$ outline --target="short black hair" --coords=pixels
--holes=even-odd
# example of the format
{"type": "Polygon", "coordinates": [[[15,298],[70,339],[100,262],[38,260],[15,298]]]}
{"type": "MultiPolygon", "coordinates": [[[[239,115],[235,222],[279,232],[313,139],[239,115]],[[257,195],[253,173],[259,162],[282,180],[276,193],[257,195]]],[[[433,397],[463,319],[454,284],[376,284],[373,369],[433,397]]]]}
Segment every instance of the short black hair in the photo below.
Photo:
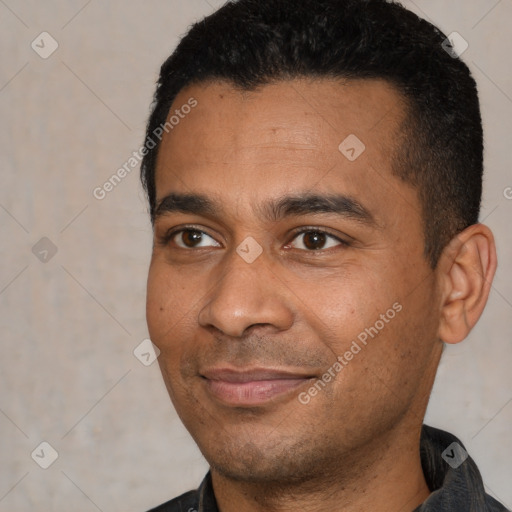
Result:
{"type": "Polygon", "coordinates": [[[446,36],[436,27],[396,2],[383,0],[231,0],[211,15],[193,25],[172,54],[162,66],[146,131],[147,152],[141,164],[141,179],[149,201],[149,211],[153,222],[156,207],[155,172],[159,142],[147,145],[156,128],[165,124],[172,104],[178,93],[188,85],[224,80],[243,90],[253,90],[263,85],[296,78],[363,79],[383,79],[394,86],[405,101],[406,113],[393,161],[393,173],[417,189],[424,223],[425,255],[434,269],[445,245],[459,232],[478,221],[482,190],[483,158],[483,139],[481,115],[476,84],[466,64],[445,46],[446,36]]]}

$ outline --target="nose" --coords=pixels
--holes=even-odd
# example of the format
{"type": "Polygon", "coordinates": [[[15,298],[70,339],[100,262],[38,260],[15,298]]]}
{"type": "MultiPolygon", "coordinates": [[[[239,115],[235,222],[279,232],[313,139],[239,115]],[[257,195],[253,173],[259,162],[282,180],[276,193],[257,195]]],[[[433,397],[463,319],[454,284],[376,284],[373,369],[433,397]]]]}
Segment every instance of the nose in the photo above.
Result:
{"type": "Polygon", "coordinates": [[[255,325],[271,326],[277,331],[288,330],[292,324],[294,315],[289,298],[291,294],[285,283],[277,275],[277,271],[272,269],[263,252],[252,264],[243,260],[238,253],[234,252],[226,258],[221,271],[221,276],[216,275],[217,282],[213,285],[212,292],[206,298],[207,302],[199,312],[199,324],[203,327],[214,327],[227,335],[234,337],[242,337],[247,329],[255,325]]]}

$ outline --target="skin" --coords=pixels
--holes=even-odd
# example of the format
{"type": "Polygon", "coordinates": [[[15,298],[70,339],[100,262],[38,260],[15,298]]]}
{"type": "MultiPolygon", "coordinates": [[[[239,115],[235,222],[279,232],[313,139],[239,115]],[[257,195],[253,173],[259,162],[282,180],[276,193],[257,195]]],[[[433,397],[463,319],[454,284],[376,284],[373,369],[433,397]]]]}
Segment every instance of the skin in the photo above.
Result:
{"type": "Polygon", "coordinates": [[[156,171],[157,205],[169,194],[200,194],[219,204],[219,211],[197,213],[160,209],[154,223],[155,240],[148,280],[147,319],[151,339],[160,350],[159,363],[165,383],[177,412],[211,466],[215,495],[221,511],[361,510],[410,511],[423,502],[429,493],[421,468],[418,449],[421,425],[444,343],[461,342],[478,319],[486,302],[497,261],[491,231],[480,223],[463,231],[446,247],[434,272],[425,259],[421,209],[416,190],[392,174],[393,150],[405,109],[400,94],[383,80],[338,81],[297,79],[264,86],[253,92],[242,92],[225,82],[196,84],[180,92],[170,112],[194,97],[199,104],[162,141],[156,171]],[[307,212],[275,219],[265,217],[263,204],[282,196],[306,194],[344,194],[366,209],[371,220],[332,213],[307,212]],[[257,403],[244,403],[244,398],[265,396],[258,383],[250,382],[253,395],[212,377],[211,371],[220,368],[242,373],[259,368],[284,371],[296,377],[296,385],[257,403]],[[398,302],[400,310],[306,405],[298,400],[349,349],[353,341],[398,302]],[[355,161],[349,161],[337,148],[349,134],[356,134],[367,148],[355,161]],[[250,263],[240,255],[249,236],[262,248],[259,257],[250,263]]]}

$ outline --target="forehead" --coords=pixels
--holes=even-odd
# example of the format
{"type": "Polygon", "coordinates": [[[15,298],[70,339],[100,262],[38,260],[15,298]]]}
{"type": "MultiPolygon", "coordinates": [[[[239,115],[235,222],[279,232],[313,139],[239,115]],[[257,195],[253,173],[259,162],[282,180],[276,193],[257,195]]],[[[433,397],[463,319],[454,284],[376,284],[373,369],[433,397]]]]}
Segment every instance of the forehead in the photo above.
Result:
{"type": "MultiPolygon", "coordinates": [[[[325,131],[330,129],[337,138],[351,128],[361,133],[373,131],[385,119],[383,129],[375,131],[374,135],[384,135],[392,125],[396,129],[405,112],[403,97],[392,85],[383,80],[359,80],[295,79],[261,86],[252,91],[242,90],[228,82],[201,83],[190,86],[180,92],[174,101],[169,113],[169,118],[193,97],[197,100],[197,106],[187,118],[187,122],[181,124],[198,131],[204,136],[198,140],[189,140],[191,144],[209,145],[221,149],[223,143],[245,142],[257,131],[259,137],[273,141],[285,130],[290,143],[317,143],[327,135],[325,131]],[[216,125],[213,131],[211,123],[216,125]]],[[[172,126],[172,135],[183,131],[183,126],[172,126]]],[[[180,139],[180,144],[187,142],[180,139]]]]}
{"type": "Polygon", "coordinates": [[[392,174],[393,155],[397,150],[399,127],[407,111],[402,96],[392,85],[382,80],[359,80],[295,79],[266,85],[250,91],[243,91],[227,82],[199,83],[184,89],[174,101],[168,117],[175,115],[172,129],[165,134],[160,147],[156,175],[157,204],[169,192],[200,193],[221,196],[223,192],[249,191],[253,201],[273,193],[279,195],[292,189],[298,191],[332,192],[335,188],[350,196],[366,195],[369,202],[376,201],[375,182],[384,180],[387,184],[380,183],[380,192],[391,185],[395,190],[406,186],[392,174]],[[192,110],[182,107],[193,100],[197,104],[192,110]]]}

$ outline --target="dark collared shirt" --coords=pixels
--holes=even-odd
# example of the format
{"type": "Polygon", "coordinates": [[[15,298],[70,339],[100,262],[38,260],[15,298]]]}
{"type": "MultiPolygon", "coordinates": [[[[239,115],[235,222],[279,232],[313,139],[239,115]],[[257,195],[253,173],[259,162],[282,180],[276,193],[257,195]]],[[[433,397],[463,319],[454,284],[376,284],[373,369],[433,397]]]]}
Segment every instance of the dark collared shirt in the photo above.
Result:
{"type": "MultiPolygon", "coordinates": [[[[486,493],[480,473],[474,461],[468,456],[461,442],[454,436],[447,432],[424,425],[422,432],[420,448],[422,466],[426,481],[431,493],[425,502],[412,512],[511,512],[486,493]]],[[[210,471],[197,490],[188,492],[148,512],[218,512],[212,484],[210,471]]]]}

